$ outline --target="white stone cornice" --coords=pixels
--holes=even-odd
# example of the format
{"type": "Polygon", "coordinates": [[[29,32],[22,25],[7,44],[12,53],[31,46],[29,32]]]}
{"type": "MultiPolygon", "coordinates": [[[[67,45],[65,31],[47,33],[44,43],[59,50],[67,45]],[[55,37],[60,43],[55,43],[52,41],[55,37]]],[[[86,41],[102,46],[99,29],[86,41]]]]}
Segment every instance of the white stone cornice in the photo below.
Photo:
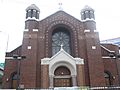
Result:
{"type": "Polygon", "coordinates": [[[84,60],[80,58],[75,58],[76,65],[77,64],[84,64],[84,60]]]}
{"type": "Polygon", "coordinates": [[[92,49],[96,49],[96,46],[92,46],[92,49]]]}
{"type": "Polygon", "coordinates": [[[84,33],[90,32],[90,30],[84,30],[84,33]]]}
{"type": "Polygon", "coordinates": [[[39,21],[39,19],[37,19],[34,17],[30,18],[32,17],[29,17],[24,21],[31,20],[39,21]]]}
{"type": "Polygon", "coordinates": [[[109,52],[114,53],[115,51],[110,50],[102,45],[100,45],[102,48],[109,52]]]}
{"type": "Polygon", "coordinates": [[[29,50],[33,47],[31,46],[27,46],[27,50],[28,48],[29,50]]]}
{"type": "Polygon", "coordinates": [[[91,21],[95,21],[94,22],[96,21],[92,18],[91,19],[87,18],[85,20],[81,20],[81,22],[91,21]]]}
{"type": "Polygon", "coordinates": [[[114,58],[115,59],[117,57],[112,57],[106,56],[102,56],[103,59],[113,59],[114,58]]]}
{"type": "Polygon", "coordinates": [[[41,59],[41,65],[48,65],[50,62],[50,58],[43,58],[45,59],[41,59]]]}
{"type": "Polygon", "coordinates": [[[38,29],[33,29],[34,32],[38,32],[38,29]]]}

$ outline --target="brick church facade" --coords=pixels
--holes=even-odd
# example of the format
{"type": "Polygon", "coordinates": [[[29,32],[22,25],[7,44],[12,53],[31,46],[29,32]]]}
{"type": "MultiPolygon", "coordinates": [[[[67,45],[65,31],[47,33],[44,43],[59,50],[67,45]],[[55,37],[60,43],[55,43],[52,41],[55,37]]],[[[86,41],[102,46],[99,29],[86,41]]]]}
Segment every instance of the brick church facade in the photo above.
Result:
{"type": "Polygon", "coordinates": [[[26,13],[25,30],[23,34],[23,40],[22,45],[17,48],[14,50],[6,54],[5,66],[3,80],[3,88],[15,88],[19,81],[19,87],[24,88],[48,88],[59,87],[94,86],[100,86],[119,85],[119,81],[118,79],[120,66],[120,62],[113,56],[111,59],[110,55],[115,55],[119,53],[119,49],[118,46],[111,44],[101,44],[99,40],[99,35],[96,29],[96,24],[95,20],[94,11],[93,9],[87,6],[83,9],[81,11],[81,20],[79,20],[72,16],[61,10],[49,16],[42,20],[39,20],[39,16],[40,12],[39,8],[35,5],[33,4],[26,9],[26,13]],[[22,56],[23,56],[27,57],[23,59],[21,58],[11,58],[15,55],[22,56]]]}

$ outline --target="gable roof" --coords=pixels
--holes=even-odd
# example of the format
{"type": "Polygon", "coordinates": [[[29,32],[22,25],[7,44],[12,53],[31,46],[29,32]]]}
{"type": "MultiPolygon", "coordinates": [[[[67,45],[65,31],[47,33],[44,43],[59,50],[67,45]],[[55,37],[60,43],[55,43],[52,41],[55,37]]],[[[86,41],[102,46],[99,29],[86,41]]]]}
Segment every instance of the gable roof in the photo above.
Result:
{"type": "Polygon", "coordinates": [[[10,52],[8,52],[7,51],[6,56],[13,56],[13,54],[21,55],[21,51],[22,45],[18,47],[10,52]]]}
{"type": "Polygon", "coordinates": [[[82,21],[69,14],[64,11],[60,10],[61,11],[58,11],[52,14],[45,18],[39,21],[42,21],[51,17],[56,16],[62,15],[66,16],[70,18],[73,18],[78,21],[80,22],[82,21]]]}
{"type": "Polygon", "coordinates": [[[120,48],[120,37],[111,39],[103,40],[102,39],[101,43],[108,44],[114,44],[119,46],[120,48]]]}
{"type": "Polygon", "coordinates": [[[110,50],[104,46],[102,45],[100,45],[101,47],[102,48],[108,52],[110,53],[114,53],[115,51],[110,50]]]}
{"type": "Polygon", "coordinates": [[[51,57],[51,60],[60,55],[61,54],[63,54],[71,59],[74,59],[71,55],[66,52],[62,47],[60,50],[60,51],[51,57]]]}

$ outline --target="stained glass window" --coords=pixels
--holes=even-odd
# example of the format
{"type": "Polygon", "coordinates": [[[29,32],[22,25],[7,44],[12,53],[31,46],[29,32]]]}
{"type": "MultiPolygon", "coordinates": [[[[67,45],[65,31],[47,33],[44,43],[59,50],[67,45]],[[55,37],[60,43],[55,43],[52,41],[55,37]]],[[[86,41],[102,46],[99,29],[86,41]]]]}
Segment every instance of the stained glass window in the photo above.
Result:
{"type": "Polygon", "coordinates": [[[60,49],[61,47],[62,44],[63,46],[63,48],[66,52],[70,54],[71,53],[70,48],[70,36],[69,32],[66,31],[65,28],[61,27],[59,28],[58,28],[53,32],[52,37],[52,55],[56,54],[60,49]]]}

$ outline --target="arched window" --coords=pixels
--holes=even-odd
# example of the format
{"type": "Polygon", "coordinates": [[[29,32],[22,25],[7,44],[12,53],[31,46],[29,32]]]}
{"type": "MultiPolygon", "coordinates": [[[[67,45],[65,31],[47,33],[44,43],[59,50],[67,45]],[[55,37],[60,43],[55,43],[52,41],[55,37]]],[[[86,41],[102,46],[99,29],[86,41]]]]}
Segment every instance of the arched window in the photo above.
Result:
{"type": "Polygon", "coordinates": [[[12,76],[12,84],[11,86],[14,90],[17,86],[17,73],[14,73],[12,76]]]}
{"type": "Polygon", "coordinates": [[[71,73],[69,69],[63,66],[59,67],[55,70],[54,75],[57,76],[70,75],[71,75],[71,73]]]}
{"type": "Polygon", "coordinates": [[[60,49],[61,47],[62,44],[63,46],[63,48],[67,53],[71,54],[70,45],[70,35],[66,28],[62,27],[59,27],[55,29],[52,34],[52,55],[56,54],[60,49]]]}
{"type": "Polygon", "coordinates": [[[66,67],[65,66],[61,66],[57,68],[54,73],[55,77],[54,75],[54,87],[71,87],[72,85],[71,78],[71,74],[70,70],[66,67]]]}
{"type": "Polygon", "coordinates": [[[104,75],[106,86],[108,86],[112,85],[112,77],[111,79],[112,75],[108,72],[104,72],[104,75]]]}

